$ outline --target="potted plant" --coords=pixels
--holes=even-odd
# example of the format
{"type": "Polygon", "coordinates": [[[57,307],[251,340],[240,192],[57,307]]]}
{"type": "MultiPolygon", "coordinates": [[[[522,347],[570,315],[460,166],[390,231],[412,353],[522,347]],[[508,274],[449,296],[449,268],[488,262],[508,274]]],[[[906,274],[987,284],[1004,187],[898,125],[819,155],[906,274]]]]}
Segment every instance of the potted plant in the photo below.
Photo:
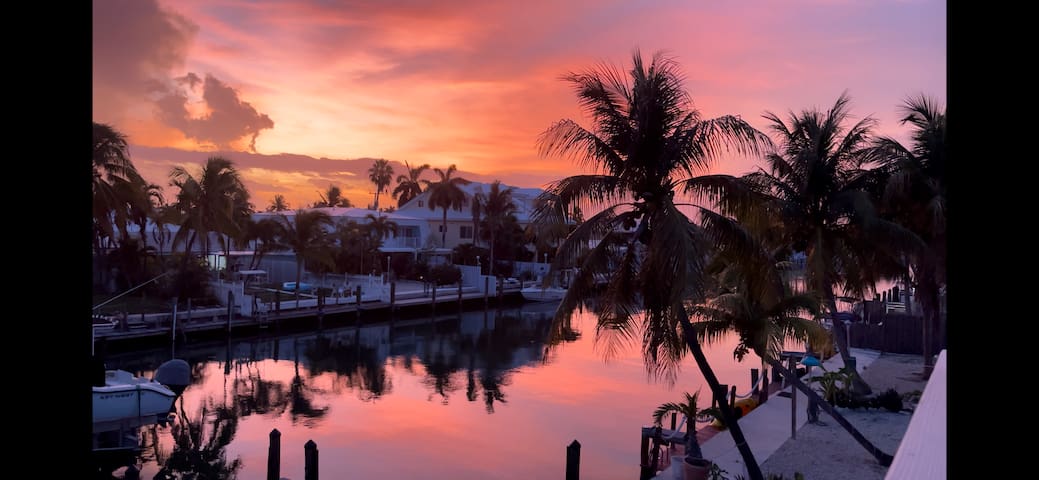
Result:
{"type": "Polygon", "coordinates": [[[712,463],[704,458],[696,436],[696,419],[707,412],[704,410],[700,410],[698,406],[699,391],[693,394],[685,393],[685,401],[681,403],[675,403],[671,402],[660,405],[653,413],[654,424],[660,426],[664,416],[669,413],[679,413],[684,415],[686,420],[686,433],[684,438],[685,458],[682,465],[685,480],[708,480],[712,463]]]}

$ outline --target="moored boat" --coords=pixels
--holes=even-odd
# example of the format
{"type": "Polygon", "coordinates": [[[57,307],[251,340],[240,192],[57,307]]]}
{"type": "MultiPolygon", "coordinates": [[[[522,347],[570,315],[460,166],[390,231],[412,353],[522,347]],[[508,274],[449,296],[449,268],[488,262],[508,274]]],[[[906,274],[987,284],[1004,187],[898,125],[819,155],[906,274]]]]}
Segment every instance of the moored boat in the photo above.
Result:
{"type": "Polygon", "coordinates": [[[526,301],[545,302],[559,301],[563,298],[567,291],[567,289],[553,286],[543,287],[539,285],[534,285],[521,289],[521,293],[526,301]]]}
{"type": "Polygon", "coordinates": [[[165,416],[170,412],[174,401],[178,395],[168,387],[154,380],[136,377],[129,372],[122,370],[105,370],[104,385],[93,385],[93,421],[97,423],[132,418],[165,416]]]}

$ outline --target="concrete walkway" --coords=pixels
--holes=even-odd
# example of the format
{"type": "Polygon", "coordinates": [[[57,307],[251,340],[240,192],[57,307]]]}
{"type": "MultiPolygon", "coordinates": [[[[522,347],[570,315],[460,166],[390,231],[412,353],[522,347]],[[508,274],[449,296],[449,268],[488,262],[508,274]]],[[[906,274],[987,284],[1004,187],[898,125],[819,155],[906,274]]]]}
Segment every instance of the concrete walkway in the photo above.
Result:
{"type": "MultiPolygon", "coordinates": [[[[791,398],[773,394],[764,404],[760,405],[738,421],[757,462],[761,464],[791,437],[791,398]]],[[[730,478],[739,475],[747,476],[746,467],[729,431],[723,431],[715,435],[701,445],[704,457],[712,461],[725,471],[730,478]]],[[[856,360],[856,367],[860,374],[875,360],[880,356],[880,351],[851,348],[851,354],[856,360]]],[[[682,480],[682,466],[678,458],[674,458],[669,467],[653,478],[660,480],[682,480]]],[[[808,404],[807,396],[797,390],[796,407],[796,423],[798,430],[807,423],[806,408],[808,404]]],[[[844,364],[839,355],[835,355],[823,363],[827,370],[834,371],[842,368],[844,364]]],[[[820,421],[833,422],[826,413],[820,410],[820,421]]],[[[790,386],[783,392],[788,392],[794,387],[790,386]]]]}

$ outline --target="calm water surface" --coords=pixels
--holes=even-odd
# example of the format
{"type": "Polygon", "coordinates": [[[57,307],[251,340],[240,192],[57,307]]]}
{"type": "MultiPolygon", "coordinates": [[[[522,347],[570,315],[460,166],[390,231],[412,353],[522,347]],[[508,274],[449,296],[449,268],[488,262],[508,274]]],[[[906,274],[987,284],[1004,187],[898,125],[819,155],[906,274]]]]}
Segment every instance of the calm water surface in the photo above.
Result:
{"type": "MultiPolygon", "coordinates": [[[[640,426],[651,424],[651,412],[661,403],[681,400],[683,391],[692,392],[705,385],[692,359],[687,357],[674,387],[648,378],[637,346],[631,345],[606,362],[602,342],[595,341],[594,316],[579,313],[572,324],[576,334],[555,345],[545,344],[555,304],[527,304],[518,308],[450,314],[433,319],[399,320],[389,325],[327,329],[323,332],[251,338],[203,346],[179,346],[175,354],[191,363],[196,377],[178,402],[178,417],[172,425],[145,429],[142,478],[178,478],[192,471],[222,478],[265,479],[269,434],[274,427],[282,433],[281,476],[294,479],[304,478],[304,444],[311,439],[318,445],[321,478],[381,479],[398,478],[490,479],[563,478],[565,471],[565,447],[576,438],[581,444],[581,478],[637,480],[640,426]]],[[[761,364],[753,353],[738,364],[732,358],[735,336],[706,349],[720,382],[737,385],[741,395],[749,388],[749,370],[761,364]]],[[[153,369],[171,357],[168,349],[110,355],[108,368],[122,368],[151,377],[153,369]]],[[[702,403],[710,401],[703,387],[702,403]]]]}

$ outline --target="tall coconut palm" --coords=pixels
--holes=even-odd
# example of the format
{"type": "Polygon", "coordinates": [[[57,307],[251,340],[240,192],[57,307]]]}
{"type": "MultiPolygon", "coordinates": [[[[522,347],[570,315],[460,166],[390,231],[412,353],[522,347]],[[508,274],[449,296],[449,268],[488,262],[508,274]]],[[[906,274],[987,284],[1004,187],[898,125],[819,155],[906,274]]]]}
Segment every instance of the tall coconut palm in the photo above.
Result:
{"type": "Polygon", "coordinates": [[[256,242],[252,249],[254,253],[250,263],[250,269],[254,269],[258,268],[264,256],[271,252],[283,249],[289,247],[279,242],[285,235],[282,222],[274,218],[264,218],[257,221],[250,221],[246,223],[245,229],[247,233],[245,239],[249,242],[256,242]]]}
{"type": "Polygon", "coordinates": [[[215,233],[217,241],[225,251],[228,246],[224,235],[237,236],[241,233],[237,222],[252,208],[248,203],[248,193],[238,171],[230,160],[220,157],[210,157],[200,171],[198,176],[194,176],[183,167],[174,167],[170,174],[170,185],[180,188],[173,206],[182,216],[180,228],[172,239],[174,247],[183,244],[185,253],[189,253],[196,237],[205,256],[211,252],[210,236],[215,233]]]}
{"type": "Polygon", "coordinates": [[[709,300],[688,308],[696,321],[698,340],[707,344],[725,340],[730,331],[740,336],[733,355],[741,361],[748,352],[752,352],[798,388],[830,415],[861,445],[883,465],[890,465],[893,457],[875,446],[816,392],[806,385],[780,361],[784,345],[792,340],[814,346],[813,350],[821,350],[820,346],[828,343],[828,335],[816,318],[820,312],[818,294],[814,291],[795,293],[784,274],[790,263],[777,261],[774,250],[770,250],[761,240],[726,218],[709,212],[704,212],[704,222],[713,226],[709,231],[718,248],[709,269],[719,280],[720,293],[709,300]]]}
{"type": "Polygon", "coordinates": [[[945,109],[932,99],[922,95],[904,100],[902,124],[909,124],[912,128],[910,148],[889,137],[878,137],[873,148],[868,150],[869,160],[880,164],[874,171],[882,177],[881,201],[884,209],[895,221],[916,233],[924,243],[923,248],[913,252],[907,252],[911,260],[916,287],[916,295],[923,313],[923,351],[926,378],[933,367],[933,337],[939,329],[940,317],[939,289],[945,284],[946,246],[946,198],[947,182],[945,109]]]}
{"type": "Polygon", "coordinates": [[[379,207],[379,196],[384,189],[389,186],[392,180],[393,170],[386,159],[377,159],[373,164],[368,171],[369,178],[376,187],[374,206],[374,210],[378,211],[379,207]]]}
{"type": "Polygon", "coordinates": [[[146,184],[131,161],[126,136],[108,124],[93,122],[92,174],[92,202],[95,251],[99,253],[105,239],[114,240],[118,231],[125,239],[127,235],[126,228],[131,216],[130,208],[136,206],[141,210],[146,210],[146,198],[140,190],[144,188],[146,184]]]}
{"type": "MultiPolygon", "coordinates": [[[[766,111],[764,118],[769,121],[771,131],[779,137],[781,148],[767,156],[769,171],[761,170],[742,177],[756,190],[767,195],[767,210],[778,217],[784,241],[795,251],[806,252],[806,285],[822,294],[833,322],[832,330],[844,364],[851,364],[846,326],[838,315],[835,286],[845,294],[861,296],[871,291],[883,272],[871,259],[882,242],[891,243],[903,241],[895,224],[883,220],[877,215],[868,192],[857,185],[864,148],[868,146],[875,120],[867,116],[850,126],[849,97],[845,91],[828,111],[804,110],[800,114],[790,113],[789,125],[775,114],[766,111]]],[[[852,391],[859,395],[869,394],[872,389],[852,370],[852,391]]]]}
{"type": "Polygon", "coordinates": [[[300,285],[305,262],[310,261],[334,267],[334,263],[329,245],[329,237],[326,228],[333,226],[333,221],[329,215],[323,211],[313,210],[309,211],[297,210],[291,220],[282,214],[278,216],[282,229],[281,243],[285,245],[295,253],[297,268],[295,288],[295,294],[298,299],[300,285]]]}
{"type": "Polygon", "coordinates": [[[134,193],[142,195],[148,200],[145,202],[135,202],[130,209],[130,216],[138,227],[141,240],[141,245],[144,249],[148,247],[147,233],[147,222],[152,221],[158,229],[162,227],[162,218],[159,212],[167,205],[162,194],[162,187],[156,184],[146,184],[143,189],[134,193]]]}
{"type": "Polygon", "coordinates": [[[351,202],[347,198],[342,196],[341,189],[337,186],[331,184],[324,193],[319,192],[319,200],[312,205],[314,208],[331,207],[351,207],[351,202]]]}
{"type": "Polygon", "coordinates": [[[441,247],[446,246],[447,214],[449,208],[460,211],[466,199],[466,194],[460,186],[471,184],[469,180],[459,177],[451,177],[457,169],[453,163],[446,171],[435,167],[434,171],[438,176],[439,180],[435,182],[422,180],[426,186],[426,190],[430,192],[428,206],[431,211],[439,208],[443,208],[443,217],[441,230],[442,236],[441,247]]]}
{"type": "Polygon", "coordinates": [[[473,223],[473,245],[478,247],[480,238],[480,230],[479,225],[484,213],[484,206],[487,200],[486,195],[482,190],[478,190],[472,197],[470,204],[470,211],[473,223]]]}
{"type": "Polygon", "coordinates": [[[409,201],[419,195],[423,192],[422,185],[420,178],[423,172],[431,167],[429,164],[423,164],[417,167],[412,168],[406,160],[405,163],[407,170],[407,174],[402,174],[397,177],[397,185],[392,192],[393,198],[398,199],[398,208],[401,207],[409,201]]]}
{"type": "MultiPolygon", "coordinates": [[[[579,203],[602,211],[588,218],[564,240],[552,264],[552,270],[579,265],[578,273],[557,310],[556,325],[566,325],[573,311],[586,299],[598,299],[597,339],[627,340],[641,332],[643,357],[650,372],[672,380],[687,346],[716,398],[721,394],[718,380],[706,358],[684,307],[686,300],[703,298],[703,265],[708,246],[699,227],[675,204],[675,193],[716,191],[726,184],[736,183],[734,178],[696,174],[705,172],[712,161],[731,151],[752,155],[768,144],[768,138],[734,115],[704,120],[684,92],[677,63],[657,52],[647,66],[636,49],[629,79],[610,65],[563,77],[574,86],[581,105],[594,122],[589,130],[570,119],[558,121],[538,139],[542,155],[562,154],[598,168],[601,173],[568,177],[549,186],[535,214],[535,221],[558,221],[557,217],[579,203]],[[595,278],[608,278],[606,287],[596,294],[595,278]],[[622,233],[627,226],[636,229],[630,238],[622,233]],[[598,240],[597,246],[586,252],[590,240],[598,240]],[[610,269],[609,260],[616,259],[616,265],[610,269]]],[[[762,480],[762,473],[727,401],[720,401],[722,415],[753,479],[762,480]]]]}
{"type": "Polygon", "coordinates": [[[282,194],[276,194],[273,198],[270,205],[266,209],[267,212],[280,212],[285,211],[290,209],[289,204],[285,198],[282,194]]]}
{"type": "Polygon", "coordinates": [[[513,200],[512,194],[515,189],[511,187],[503,188],[500,180],[495,180],[490,186],[489,190],[483,197],[483,220],[484,234],[489,238],[490,256],[490,275],[494,275],[495,261],[496,238],[505,228],[510,217],[515,218],[517,207],[513,200]]]}

